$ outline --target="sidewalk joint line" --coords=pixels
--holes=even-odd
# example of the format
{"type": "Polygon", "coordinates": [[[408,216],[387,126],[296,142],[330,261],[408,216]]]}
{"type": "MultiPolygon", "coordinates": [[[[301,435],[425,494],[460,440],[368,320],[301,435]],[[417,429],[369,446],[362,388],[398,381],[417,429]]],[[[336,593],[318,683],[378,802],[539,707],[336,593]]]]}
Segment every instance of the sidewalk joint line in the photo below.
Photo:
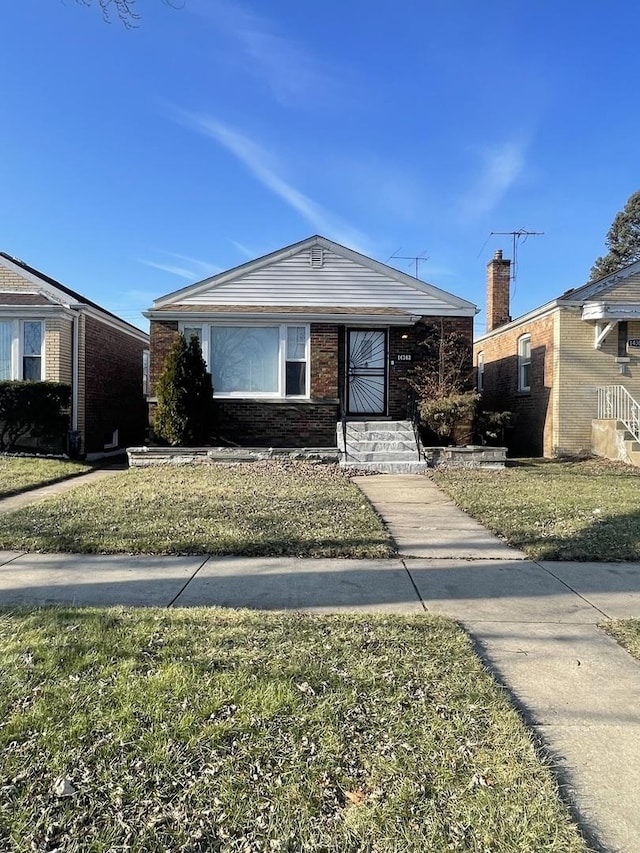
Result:
{"type": "Polygon", "coordinates": [[[610,620],[613,618],[576,590],[568,583],[537,561],[532,561],[536,565],[556,579],[568,589],[591,607],[603,615],[606,619],[610,620]]]}
{"type": "Polygon", "coordinates": [[[471,563],[474,562],[495,562],[499,561],[506,562],[535,562],[526,557],[521,557],[508,555],[497,557],[473,556],[458,556],[454,555],[440,556],[422,556],[398,553],[398,557],[401,559],[429,561],[462,561],[471,563]]]}
{"type": "Polygon", "coordinates": [[[167,606],[167,609],[171,608],[193,580],[200,571],[212,557],[212,555],[208,554],[202,563],[197,567],[193,573],[187,580],[178,592],[170,602],[167,606]]]}
{"type": "Polygon", "coordinates": [[[0,568],[9,565],[20,558],[26,555],[27,555],[28,552],[20,552],[10,559],[4,562],[0,563],[0,568]]]}
{"type": "Polygon", "coordinates": [[[428,609],[413,578],[403,558],[400,561],[404,568],[407,574],[417,596],[421,604],[424,611],[428,613],[428,609]]]}

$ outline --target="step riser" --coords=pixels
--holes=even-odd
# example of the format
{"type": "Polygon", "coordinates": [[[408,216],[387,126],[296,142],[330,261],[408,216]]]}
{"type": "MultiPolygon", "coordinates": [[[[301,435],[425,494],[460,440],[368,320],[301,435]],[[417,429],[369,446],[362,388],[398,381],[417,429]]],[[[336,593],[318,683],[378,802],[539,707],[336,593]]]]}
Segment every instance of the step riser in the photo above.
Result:
{"type": "MultiPolygon", "coordinates": [[[[414,440],[393,440],[391,441],[363,441],[357,442],[347,441],[347,449],[349,452],[353,451],[362,452],[373,452],[416,451],[416,444],[414,440]]],[[[343,449],[342,443],[340,443],[338,448],[343,449]]]]}
{"type": "MultiPolygon", "coordinates": [[[[388,431],[377,431],[351,433],[347,431],[347,441],[359,442],[360,441],[381,441],[404,440],[415,441],[415,436],[413,431],[406,430],[388,431]]],[[[342,439],[343,435],[341,431],[338,438],[342,439]]]]}
{"type": "Polygon", "coordinates": [[[357,461],[375,463],[375,462],[412,461],[418,461],[418,452],[416,450],[403,452],[398,451],[392,452],[384,452],[380,451],[375,453],[359,452],[353,452],[349,451],[346,457],[346,462],[353,461],[357,461]]]}
{"type": "MultiPolygon", "coordinates": [[[[346,426],[347,432],[356,432],[360,433],[365,432],[377,431],[395,432],[399,430],[405,430],[412,431],[413,427],[410,421],[370,421],[372,422],[360,421],[356,422],[352,421],[347,421],[346,426]]],[[[342,424],[338,422],[338,431],[342,431],[342,424]]]]}
{"type": "Polygon", "coordinates": [[[358,470],[381,473],[400,474],[409,474],[422,472],[430,467],[426,462],[413,461],[415,462],[384,462],[366,463],[362,462],[348,463],[348,467],[358,470]]]}

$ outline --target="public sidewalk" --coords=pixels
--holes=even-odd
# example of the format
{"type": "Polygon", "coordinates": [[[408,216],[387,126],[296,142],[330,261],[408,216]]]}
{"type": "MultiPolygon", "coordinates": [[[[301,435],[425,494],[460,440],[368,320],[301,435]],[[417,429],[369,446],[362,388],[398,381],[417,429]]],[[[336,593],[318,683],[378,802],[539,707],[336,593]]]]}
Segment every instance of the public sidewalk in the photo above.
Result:
{"type": "MultiPolygon", "coordinates": [[[[167,557],[0,553],[0,604],[49,604],[165,606],[217,606],[333,612],[347,610],[406,613],[439,612],[459,620],[472,635],[487,664],[509,691],[553,756],[566,792],[595,849],[615,853],[637,853],[640,849],[640,809],[636,806],[640,784],[640,665],[596,626],[610,619],[640,616],[640,563],[538,563],[506,545],[454,506],[428,477],[381,475],[354,478],[387,524],[400,553],[392,560],[363,560],[181,556],[167,557]]],[[[102,471],[22,495],[26,502],[87,482],[102,471]]]]}

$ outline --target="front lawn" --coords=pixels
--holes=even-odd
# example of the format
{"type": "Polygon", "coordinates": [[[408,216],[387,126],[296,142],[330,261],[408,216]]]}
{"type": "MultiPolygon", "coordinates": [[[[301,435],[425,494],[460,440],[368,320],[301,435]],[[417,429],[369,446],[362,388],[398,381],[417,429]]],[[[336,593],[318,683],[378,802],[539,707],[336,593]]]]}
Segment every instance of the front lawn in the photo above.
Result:
{"type": "Polygon", "coordinates": [[[600,626],[609,634],[614,638],[636,659],[640,660],[640,617],[634,619],[616,620],[605,623],[600,626]]]}
{"type": "Polygon", "coordinates": [[[0,498],[69,478],[92,470],[92,466],[78,462],[66,460],[0,455],[0,498]]]}
{"type": "Polygon", "coordinates": [[[208,853],[370,853],[585,853],[586,848],[559,800],[552,773],[541,763],[520,718],[477,659],[465,634],[449,620],[430,616],[406,617],[270,615],[224,610],[96,610],[68,608],[0,613],[0,848],[18,853],[104,851],[208,853]]]}
{"type": "Polygon", "coordinates": [[[330,557],[385,558],[392,554],[390,539],[377,516],[356,486],[336,467],[284,460],[242,464],[132,469],[3,516],[0,532],[0,549],[63,551],[86,553],[228,554],[258,556],[276,555],[330,557]]]}
{"type": "Polygon", "coordinates": [[[463,509],[509,543],[523,550],[533,559],[595,561],[640,560],[640,470],[623,464],[594,459],[579,461],[549,461],[534,459],[517,461],[503,471],[467,471],[452,469],[433,472],[434,481],[463,509]]]}

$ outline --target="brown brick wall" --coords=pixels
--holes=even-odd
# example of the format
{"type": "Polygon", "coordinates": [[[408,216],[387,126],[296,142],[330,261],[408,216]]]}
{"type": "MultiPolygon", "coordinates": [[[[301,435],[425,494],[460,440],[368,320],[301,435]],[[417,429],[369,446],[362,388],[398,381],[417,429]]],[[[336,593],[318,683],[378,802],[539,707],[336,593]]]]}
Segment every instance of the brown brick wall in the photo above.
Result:
{"type": "Polygon", "coordinates": [[[310,347],[311,351],[310,380],[310,395],[313,400],[330,400],[335,402],[339,397],[338,384],[338,374],[339,330],[338,325],[322,324],[310,324],[310,347]]]}
{"type": "Polygon", "coordinates": [[[336,426],[338,418],[338,407],[336,403],[269,402],[234,400],[216,400],[214,434],[222,440],[245,446],[299,447],[336,447],[336,426]]]}
{"type": "Polygon", "coordinates": [[[87,314],[85,318],[84,372],[84,424],[85,430],[83,451],[88,453],[103,451],[105,443],[110,442],[113,431],[119,429],[119,445],[138,444],[144,439],[146,426],[145,406],[142,391],[142,351],[147,347],[143,342],[102,322],[87,314]]]}
{"type": "Polygon", "coordinates": [[[510,321],[510,260],[502,259],[502,250],[497,250],[493,259],[488,263],[486,276],[487,282],[487,305],[486,330],[490,331],[510,321]]]}
{"type": "Polygon", "coordinates": [[[152,396],[155,395],[155,385],[162,371],[166,357],[171,347],[175,335],[178,331],[178,321],[161,321],[153,320],[150,324],[150,392],[152,396]]]}
{"type": "Polygon", "coordinates": [[[471,375],[472,367],[472,359],[473,319],[449,317],[435,318],[425,317],[414,326],[406,327],[390,327],[389,332],[389,388],[388,413],[391,418],[402,419],[407,418],[407,404],[409,389],[407,379],[418,366],[430,367],[437,371],[437,365],[429,355],[432,347],[424,345],[429,341],[438,341],[442,335],[446,338],[454,333],[459,339],[462,350],[461,359],[463,373],[471,375]],[[399,355],[411,355],[411,361],[397,359],[399,355]]]}
{"type": "Polygon", "coordinates": [[[499,411],[512,411],[516,416],[514,429],[507,431],[506,439],[511,455],[552,456],[554,452],[552,391],[554,363],[554,314],[550,314],[478,342],[474,345],[474,357],[476,364],[478,352],[483,352],[485,361],[483,391],[483,404],[487,409],[499,411]],[[521,335],[531,334],[530,392],[518,391],[518,341],[521,335]]]}

